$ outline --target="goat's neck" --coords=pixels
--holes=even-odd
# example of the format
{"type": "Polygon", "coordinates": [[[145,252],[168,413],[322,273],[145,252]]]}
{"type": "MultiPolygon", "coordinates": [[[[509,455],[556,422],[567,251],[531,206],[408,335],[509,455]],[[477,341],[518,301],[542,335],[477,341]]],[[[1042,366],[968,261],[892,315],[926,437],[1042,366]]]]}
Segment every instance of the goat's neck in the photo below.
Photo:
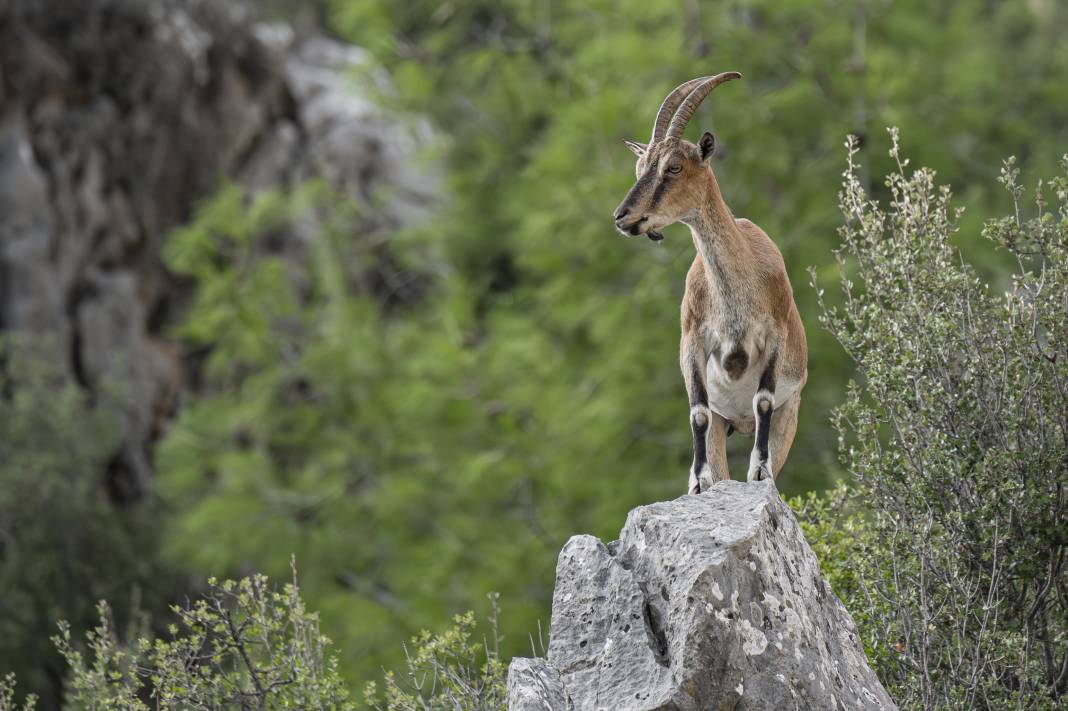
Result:
{"type": "Polygon", "coordinates": [[[720,294],[724,303],[731,303],[746,295],[752,279],[752,262],[749,243],[739,229],[732,214],[723,199],[713,176],[699,208],[682,221],[690,228],[695,247],[705,263],[705,273],[712,285],[720,294]]]}

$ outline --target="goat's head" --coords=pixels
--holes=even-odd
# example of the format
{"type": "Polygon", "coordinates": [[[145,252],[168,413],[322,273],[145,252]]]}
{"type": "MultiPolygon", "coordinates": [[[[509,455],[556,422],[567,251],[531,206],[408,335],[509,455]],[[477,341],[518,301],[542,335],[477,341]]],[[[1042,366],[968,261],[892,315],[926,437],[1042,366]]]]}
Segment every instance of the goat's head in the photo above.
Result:
{"type": "Polygon", "coordinates": [[[664,237],[658,230],[680,220],[697,208],[705,195],[708,182],[713,179],[710,165],[714,147],[714,137],[706,131],[696,145],[682,138],[682,134],[702,101],[717,85],[742,76],[737,72],[726,72],[713,76],[699,77],[682,84],[670,93],[661,106],[655,121],[651,139],[648,144],[629,141],[624,142],[636,156],[636,181],[614,213],[615,226],[622,235],[644,234],[654,241],[661,241],[664,237]]]}

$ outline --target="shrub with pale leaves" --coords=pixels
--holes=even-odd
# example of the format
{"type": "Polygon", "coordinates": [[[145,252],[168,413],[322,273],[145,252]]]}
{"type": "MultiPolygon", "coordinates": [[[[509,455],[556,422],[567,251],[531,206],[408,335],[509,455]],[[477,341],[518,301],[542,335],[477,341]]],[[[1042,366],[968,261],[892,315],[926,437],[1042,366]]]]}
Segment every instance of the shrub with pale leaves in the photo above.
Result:
{"type": "Polygon", "coordinates": [[[952,244],[959,212],[952,207],[949,188],[936,186],[933,170],[910,170],[900,155],[896,130],[890,133],[898,170],[887,178],[888,205],[870,199],[859,178],[853,141],[840,202],[845,220],[839,257],[844,303],[834,308],[821,300],[823,322],[856,363],[862,383],[852,385],[836,416],[842,460],[854,477],[870,531],[843,549],[856,566],[854,584],[842,593],[858,621],[878,671],[903,709],[1062,708],[1068,693],[1068,327],[1068,158],[1064,159],[1065,175],[1038,186],[1029,215],[1014,159],[1006,161],[1000,178],[1015,205],[1012,215],[988,221],[983,234],[1016,265],[1010,284],[987,285],[952,244]]]}

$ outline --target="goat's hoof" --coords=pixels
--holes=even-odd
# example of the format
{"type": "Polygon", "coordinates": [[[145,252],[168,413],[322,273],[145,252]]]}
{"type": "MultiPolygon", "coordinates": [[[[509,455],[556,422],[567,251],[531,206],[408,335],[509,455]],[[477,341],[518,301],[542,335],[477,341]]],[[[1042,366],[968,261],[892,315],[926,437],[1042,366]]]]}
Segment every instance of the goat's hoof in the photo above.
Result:
{"type": "Polygon", "coordinates": [[[758,481],[771,480],[773,476],[769,468],[765,463],[754,467],[749,470],[747,478],[748,481],[758,481]]]}
{"type": "Polygon", "coordinates": [[[701,470],[699,474],[691,470],[689,480],[688,491],[692,494],[697,494],[709,491],[712,487],[715,481],[712,475],[711,469],[706,464],[701,470]]]}
{"type": "Polygon", "coordinates": [[[688,493],[696,495],[709,490],[711,486],[712,480],[707,470],[703,469],[699,474],[691,470],[689,478],[688,493]]]}

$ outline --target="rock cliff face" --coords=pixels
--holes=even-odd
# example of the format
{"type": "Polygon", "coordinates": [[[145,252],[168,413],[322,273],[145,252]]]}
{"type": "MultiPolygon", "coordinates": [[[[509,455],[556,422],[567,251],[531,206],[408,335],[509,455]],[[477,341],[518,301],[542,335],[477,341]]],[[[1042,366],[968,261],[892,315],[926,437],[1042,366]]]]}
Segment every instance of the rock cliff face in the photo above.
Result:
{"type": "Polygon", "coordinates": [[[618,541],[605,545],[592,536],[574,536],[559,554],[547,659],[515,659],[509,670],[509,710],[514,711],[675,710],[744,709],[896,709],[870,668],[850,615],[820,575],[818,564],[788,506],[781,500],[772,482],[726,481],[704,494],[637,508],[630,513],[618,541]]]}
{"type": "MultiPolygon", "coordinates": [[[[296,40],[287,27],[254,25],[239,3],[189,0],[0,0],[0,332],[35,334],[46,344],[45,355],[97,398],[121,422],[125,440],[109,467],[109,488],[116,501],[136,499],[148,488],[152,470],[152,445],[180,393],[187,368],[177,348],[164,339],[165,327],[188,289],[165,270],[158,255],[169,231],[189,218],[197,200],[210,194],[224,176],[255,189],[288,187],[310,177],[323,177],[338,191],[368,206],[366,230],[419,217],[435,190],[433,173],[411,159],[426,130],[387,114],[356,92],[350,74],[354,68],[368,68],[368,59],[360,50],[323,39],[296,40]]],[[[297,241],[314,237],[315,224],[306,224],[285,238],[297,241]]]]}

